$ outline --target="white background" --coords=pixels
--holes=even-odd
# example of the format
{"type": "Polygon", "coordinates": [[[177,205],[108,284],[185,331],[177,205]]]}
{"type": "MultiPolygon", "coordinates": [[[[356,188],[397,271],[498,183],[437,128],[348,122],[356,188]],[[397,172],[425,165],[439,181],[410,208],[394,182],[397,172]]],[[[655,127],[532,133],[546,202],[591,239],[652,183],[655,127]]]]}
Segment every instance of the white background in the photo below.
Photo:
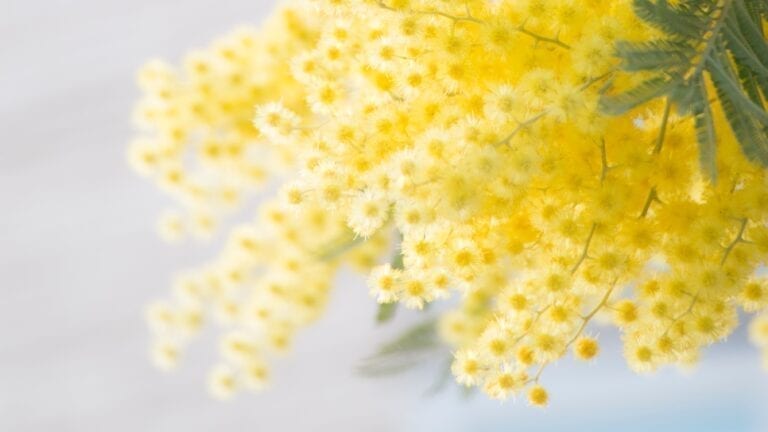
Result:
{"type": "Polygon", "coordinates": [[[671,369],[649,377],[639,377],[626,370],[613,331],[599,329],[606,351],[594,364],[574,364],[569,358],[548,372],[544,382],[552,389],[552,405],[544,411],[527,407],[524,401],[497,403],[478,397],[465,401],[453,388],[435,397],[422,396],[437,374],[435,364],[401,377],[372,381],[354,375],[354,364],[403,326],[401,322],[377,329],[372,322],[374,307],[359,277],[342,276],[327,316],[299,338],[294,354],[278,363],[273,389],[261,395],[245,395],[230,403],[215,402],[205,393],[204,376],[216,350],[210,337],[194,347],[178,372],[165,375],[150,367],[146,357],[147,335],[142,318],[142,307],[153,298],[165,295],[172,271],[204,262],[216,250],[216,245],[181,248],[164,245],[153,233],[154,219],[168,202],[150,185],[135,177],[125,165],[125,145],[131,135],[130,112],[135,97],[134,70],[146,59],[157,55],[177,61],[187,49],[201,46],[237,24],[257,22],[273,5],[261,0],[0,1],[0,431],[405,431],[554,431],[559,430],[686,431],[768,431],[768,378],[759,370],[757,352],[747,344],[743,330],[731,338],[728,345],[707,350],[701,367],[690,376],[671,369]]]}

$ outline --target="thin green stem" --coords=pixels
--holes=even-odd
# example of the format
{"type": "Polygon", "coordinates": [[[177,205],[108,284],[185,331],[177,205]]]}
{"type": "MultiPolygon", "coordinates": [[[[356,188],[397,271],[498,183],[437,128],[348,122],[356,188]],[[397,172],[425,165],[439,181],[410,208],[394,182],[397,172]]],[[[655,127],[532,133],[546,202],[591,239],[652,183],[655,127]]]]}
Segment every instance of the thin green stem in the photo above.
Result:
{"type": "Polygon", "coordinates": [[[651,188],[643,206],[642,210],[638,218],[641,219],[646,217],[650,209],[651,205],[654,201],[658,201],[658,197],[656,187],[651,187],[651,188]]]}
{"type": "Polygon", "coordinates": [[[668,125],[668,121],[671,113],[671,102],[668,97],[666,100],[664,111],[662,118],[662,122],[660,128],[659,134],[657,138],[656,143],[653,149],[652,154],[659,154],[662,148],[665,138],[668,125]]]}
{"type": "Polygon", "coordinates": [[[726,247],[722,258],[720,264],[721,266],[724,265],[728,257],[734,248],[739,242],[743,241],[743,235],[745,231],[748,221],[747,217],[740,220],[740,226],[737,235],[731,243],[726,247]]]}
{"type": "Polygon", "coordinates": [[[512,139],[519,133],[524,129],[532,125],[545,116],[549,111],[545,110],[530,118],[525,121],[519,122],[515,129],[506,136],[500,140],[495,143],[496,146],[503,144],[509,144],[512,139]]]}
{"type": "MultiPolygon", "coordinates": [[[[581,317],[582,321],[579,327],[569,341],[566,343],[561,352],[561,356],[565,354],[570,346],[582,335],[587,325],[598,312],[605,307],[616,285],[616,281],[614,281],[605,293],[598,304],[586,315],[581,317]]],[[[533,378],[528,382],[538,382],[545,368],[550,363],[546,362],[541,364],[533,378]]]]}
{"type": "Polygon", "coordinates": [[[571,274],[574,274],[579,268],[588,255],[588,251],[593,237],[596,230],[597,224],[593,223],[590,230],[581,254],[578,260],[575,264],[571,270],[571,274]]]}
{"type": "MultiPolygon", "coordinates": [[[[414,14],[439,16],[446,18],[456,22],[462,21],[475,23],[480,24],[484,24],[486,23],[467,14],[467,16],[457,16],[451,15],[447,13],[439,11],[427,10],[420,10],[408,9],[407,11],[414,14]]],[[[379,1],[378,6],[382,8],[390,11],[399,12],[399,10],[386,5],[383,1],[379,1]]]]}
{"type": "Polygon", "coordinates": [[[543,36],[526,29],[525,30],[524,24],[516,28],[516,30],[521,33],[531,37],[535,39],[536,41],[541,42],[554,44],[562,48],[567,49],[571,49],[571,46],[561,41],[558,37],[554,38],[543,36]]]}
{"type": "Polygon", "coordinates": [[[606,144],[603,138],[600,145],[601,155],[601,168],[600,181],[601,185],[603,184],[611,167],[608,164],[607,157],[606,144]]]}

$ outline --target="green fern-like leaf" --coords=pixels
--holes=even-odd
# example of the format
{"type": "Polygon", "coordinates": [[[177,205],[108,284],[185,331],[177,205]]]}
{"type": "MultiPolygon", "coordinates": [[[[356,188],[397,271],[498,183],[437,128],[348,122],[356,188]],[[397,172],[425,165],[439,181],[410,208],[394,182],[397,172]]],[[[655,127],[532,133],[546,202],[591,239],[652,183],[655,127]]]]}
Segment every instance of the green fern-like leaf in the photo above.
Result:
{"type": "Polygon", "coordinates": [[[384,323],[392,320],[394,317],[397,310],[397,303],[393,302],[391,303],[383,303],[378,306],[376,317],[376,321],[379,323],[384,323]]]}
{"type": "Polygon", "coordinates": [[[697,38],[702,32],[702,23],[692,15],[685,5],[677,7],[669,5],[666,0],[653,1],[649,0],[637,0],[633,2],[635,14],[644,21],[650,25],[673,37],[678,37],[684,40],[689,40],[693,38],[697,38]]]}
{"type": "Polygon", "coordinates": [[[699,82],[698,87],[700,88],[699,97],[693,104],[691,110],[693,114],[699,151],[699,161],[702,169],[712,180],[716,180],[717,176],[716,155],[716,137],[713,116],[708,101],[701,95],[706,93],[703,82],[699,82]]]}
{"type": "Polygon", "coordinates": [[[755,108],[754,102],[747,98],[729,78],[729,73],[722,69],[728,66],[717,65],[713,67],[712,80],[715,85],[718,98],[732,131],[737,138],[744,153],[749,159],[768,166],[768,118],[764,118],[766,112],[761,112],[755,108]],[[746,107],[753,107],[752,110],[746,107]]]}
{"type": "Polygon", "coordinates": [[[647,24],[659,30],[665,35],[660,39],[642,42],[619,42],[616,46],[617,56],[622,59],[622,69],[627,72],[644,71],[652,75],[636,87],[619,94],[606,94],[602,101],[602,108],[609,114],[621,114],[659,97],[664,97],[675,106],[680,115],[693,115],[699,147],[701,168],[713,182],[716,178],[717,133],[710,101],[715,100],[720,104],[733,134],[738,140],[742,150],[749,159],[764,166],[768,165],[768,48],[763,25],[768,16],[768,0],[681,0],[672,4],[666,0],[633,0],[635,14],[647,24]],[[708,78],[714,85],[715,91],[711,95],[706,84],[708,78]]]}
{"type": "Polygon", "coordinates": [[[623,69],[627,71],[657,70],[661,67],[672,69],[680,69],[686,66],[689,61],[689,57],[695,53],[692,47],[684,42],[669,40],[658,40],[638,43],[633,43],[621,41],[616,44],[616,51],[618,56],[624,59],[623,69]]]}
{"type": "Polygon", "coordinates": [[[670,93],[680,84],[681,79],[678,77],[673,78],[669,77],[658,76],[647,80],[636,87],[626,92],[613,96],[605,96],[601,101],[601,105],[604,111],[610,114],[617,115],[623,114],[639,105],[670,93]]]}
{"type": "Polygon", "coordinates": [[[393,340],[381,346],[375,354],[363,360],[358,367],[358,372],[364,375],[372,377],[400,373],[408,370],[421,364],[425,359],[429,359],[434,351],[442,347],[436,331],[436,320],[430,319],[408,329],[393,340]]]}

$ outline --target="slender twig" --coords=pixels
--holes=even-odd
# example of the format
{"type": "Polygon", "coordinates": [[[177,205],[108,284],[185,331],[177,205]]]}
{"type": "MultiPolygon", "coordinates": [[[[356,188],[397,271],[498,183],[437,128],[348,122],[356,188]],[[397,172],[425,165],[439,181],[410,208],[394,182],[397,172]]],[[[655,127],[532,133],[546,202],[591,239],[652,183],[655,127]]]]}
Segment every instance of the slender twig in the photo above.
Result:
{"type": "Polygon", "coordinates": [[[688,306],[685,311],[680,314],[676,317],[672,319],[672,322],[668,325],[663,334],[665,337],[675,324],[683,318],[692,313],[694,307],[698,301],[699,296],[697,292],[692,298],[688,306]]]}
{"type": "Polygon", "coordinates": [[[597,82],[598,82],[614,74],[615,73],[614,69],[599,76],[590,79],[579,88],[580,91],[583,91],[587,89],[597,82]]]}
{"type": "MultiPolygon", "coordinates": [[[[456,16],[445,13],[445,12],[429,10],[419,10],[409,9],[408,12],[416,14],[425,15],[429,15],[440,16],[451,20],[455,22],[462,21],[471,22],[479,24],[484,24],[486,23],[470,15],[464,16],[456,16]]],[[[390,11],[399,12],[399,10],[386,5],[383,1],[379,1],[378,6],[382,8],[390,11]]]]}
{"type": "Polygon", "coordinates": [[[524,129],[532,125],[545,116],[549,111],[545,110],[530,118],[524,121],[518,123],[515,129],[506,136],[500,140],[495,143],[496,146],[503,144],[507,144],[520,132],[524,129]]]}
{"type": "Polygon", "coordinates": [[[748,222],[748,218],[743,218],[740,222],[739,230],[737,235],[731,243],[726,247],[722,258],[720,264],[722,267],[735,246],[740,242],[743,241],[743,235],[745,231],[748,222]]]}
{"type": "Polygon", "coordinates": [[[600,181],[601,185],[603,184],[611,167],[608,164],[607,159],[606,144],[603,138],[600,145],[601,155],[601,170],[600,181]]]}
{"type": "Polygon", "coordinates": [[[596,223],[593,223],[590,230],[581,254],[578,260],[574,266],[571,270],[571,274],[575,273],[583,262],[587,257],[590,244],[596,229],[597,225],[596,223]]]}
{"type": "Polygon", "coordinates": [[[529,30],[525,29],[524,25],[519,26],[515,29],[521,33],[534,38],[537,42],[551,43],[565,49],[571,49],[570,45],[566,44],[557,38],[552,38],[540,35],[529,30]]]}
{"type": "Polygon", "coordinates": [[[552,306],[548,305],[541,309],[542,310],[537,311],[534,317],[531,321],[528,329],[516,338],[512,345],[513,347],[516,345],[524,338],[529,334],[542,315],[552,306]]]}
{"type": "MultiPolygon", "coordinates": [[[[454,23],[464,21],[484,25],[486,24],[486,22],[472,16],[469,9],[468,5],[465,5],[466,15],[464,16],[458,16],[435,10],[426,10],[408,9],[408,12],[421,15],[430,15],[443,17],[452,20],[454,23]]],[[[560,40],[558,36],[554,37],[547,37],[526,29],[523,24],[515,28],[515,31],[526,35],[533,38],[538,42],[554,44],[555,45],[565,49],[571,49],[571,46],[560,40]]],[[[387,5],[382,1],[378,1],[378,6],[387,10],[397,12],[398,10],[387,5]]]]}
{"type": "Polygon", "coordinates": [[[666,97],[666,101],[663,115],[659,133],[656,143],[653,149],[652,154],[659,154],[662,148],[664,142],[668,124],[668,120],[670,116],[671,110],[671,101],[666,97]]]}
{"type": "MultiPolygon", "coordinates": [[[[506,136],[495,143],[494,145],[508,144],[514,137],[524,129],[532,125],[549,113],[549,110],[545,110],[528,119],[518,123],[515,129],[506,136]]],[[[590,79],[579,88],[579,91],[585,91],[594,84],[611,75],[615,72],[613,70],[594,78],[590,79]]]]}
{"type": "Polygon", "coordinates": [[[656,187],[651,187],[651,188],[644,204],[641,212],[638,218],[641,219],[646,217],[650,209],[651,205],[654,201],[658,201],[658,197],[656,187]]]}
{"type": "MultiPolygon", "coordinates": [[[[747,217],[740,220],[740,225],[739,230],[735,238],[725,249],[720,264],[722,266],[735,246],[739,243],[744,241],[743,237],[748,221],[747,217]]],[[[698,301],[700,296],[700,292],[696,292],[693,296],[686,310],[671,320],[672,321],[667,327],[663,335],[665,335],[671,330],[672,326],[683,318],[691,314],[695,305],[698,301]]]]}
{"type": "MultiPolygon", "coordinates": [[[[561,356],[565,354],[570,346],[582,335],[586,327],[591,320],[602,308],[606,306],[609,299],[616,285],[616,281],[614,281],[598,303],[588,314],[581,317],[582,321],[579,327],[569,341],[567,341],[561,352],[561,356]]],[[[538,382],[545,368],[550,363],[542,363],[533,378],[527,381],[530,382],[538,382]]]]}

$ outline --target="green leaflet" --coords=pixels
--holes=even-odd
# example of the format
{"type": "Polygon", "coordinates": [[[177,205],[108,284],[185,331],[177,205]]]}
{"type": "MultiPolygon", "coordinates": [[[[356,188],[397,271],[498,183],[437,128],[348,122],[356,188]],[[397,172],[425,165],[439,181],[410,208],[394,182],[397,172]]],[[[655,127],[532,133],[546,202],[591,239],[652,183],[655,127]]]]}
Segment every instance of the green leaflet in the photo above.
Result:
{"type": "Polygon", "coordinates": [[[715,100],[721,105],[730,128],[746,157],[764,167],[768,166],[768,110],[765,105],[768,98],[768,43],[765,37],[762,20],[768,19],[768,0],[682,0],[671,4],[666,0],[633,0],[634,13],[647,24],[663,32],[663,37],[652,41],[638,42],[621,41],[616,44],[616,54],[622,60],[621,69],[627,72],[645,71],[652,75],[636,87],[622,93],[602,96],[601,106],[608,114],[621,114],[659,97],[664,97],[675,106],[679,114],[692,116],[695,123],[701,169],[712,181],[716,179],[717,134],[710,101],[715,100]],[[707,77],[714,83],[714,96],[705,84],[707,77]]]}
{"type": "Polygon", "coordinates": [[[754,108],[754,103],[740,92],[734,83],[729,81],[729,73],[723,70],[719,65],[713,68],[712,78],[719,100],[733,132],[741,144],[742,150],[749,159],[758,161],[764,165],[768,165],[768,133],[766,126],[768,121],[765,117],[765,112],[755,112],[749,108],[754,108]]]}
{"type": "Polygon", "coordinates": [[[616,44],[616,52],[624,61],[622,68],[627,71],[656,70],[660,67],[671,69],[684,67],[687,63],[690,55],[690,47],[683,42],[668,40],[658,40],[638,43],[632,43],[621,41],[616,44]]]}
{"type": "MultiPolygon", "coordinates": [[[[694,119],[697,140],[699,144],[699,160],[701,168],[713,181],[717,179],[716,152],[716,139],[713,116],[707,99],[699,99],[692,107],[692,111],[694,119]]],[[[699,87],[701,88],[700,93],[706,93],[703,89],[704,85],[700,80],[699,87]]]]}
{"type": "Polygon", "coordinates": [[[358,372],[364,375],[374,377],[401,373],[421,364],[424,360],[432,358],[433,351],[443,347],[437,336],[436,319],[429,319],[408,329],[391,341],[382,345],[375,354],[363,360],[357,368],[358,372]]]}
{"type": "Polygon", "coordinates": [[[384,323],[390,321],[395,315],[397,308],[397,303],[384,303],[379,305],[377,310],[376,319],[377,323],[384,323]]]}
{"type": "Polygon", "coordinates": [[[633,2],[633,8],[636,15],[650,25],[673,37],[679,37],[684,40],[692,38],[698,37],[702,30],[700,21],[691,16],[687,11],[688,5],[672,6],[665,0],[654,1],[650,0],[638,0],[633,2]]]}
{"type": "Polygon", "coordinates": [[[604,111],[610,114],[619,115],[647,102],[671,93],[682,83],[680,78],[675,79],[659,76],[647,80],[636,87],[623,93],[613,96],[604,96],[601,101],[601,106],[604,111]]]}

